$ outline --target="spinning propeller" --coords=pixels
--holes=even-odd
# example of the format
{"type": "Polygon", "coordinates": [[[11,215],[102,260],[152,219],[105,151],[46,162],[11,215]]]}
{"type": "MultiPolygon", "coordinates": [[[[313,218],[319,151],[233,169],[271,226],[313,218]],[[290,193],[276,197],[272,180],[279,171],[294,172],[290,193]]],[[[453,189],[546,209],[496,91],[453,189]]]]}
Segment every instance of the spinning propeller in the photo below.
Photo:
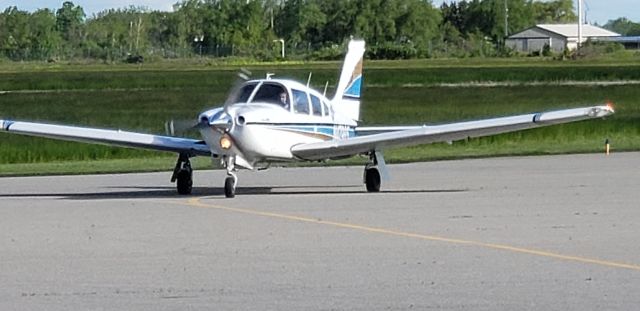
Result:
{"type": "Polygon", "coordinates": [[[175,119],[165,122],[165,129],[166,135],[171,136],[181,135],[190,130],[205,127],[212,127],[224,133],[228,133],[235,125],[235,117],[232,113],[229,108],[232,105],[240,90],[243,83],[249,80],[252,73],[248,70],[244,68],[241,68],[237,75],[224,103],[222,114],[215,115],[209,120],[173,120],[175,119]]]}

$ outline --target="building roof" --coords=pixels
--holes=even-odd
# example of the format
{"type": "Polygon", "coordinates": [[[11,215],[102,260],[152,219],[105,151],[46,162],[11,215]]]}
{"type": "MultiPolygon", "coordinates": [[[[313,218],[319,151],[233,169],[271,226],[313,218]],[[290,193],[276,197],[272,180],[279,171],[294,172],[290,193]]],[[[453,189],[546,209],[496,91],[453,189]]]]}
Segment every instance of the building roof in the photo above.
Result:
{"type": "MultiPolygon", "coordinates": [[[[551,32],[558,34],[565,37],[578,37],[578,24],[540,24],[535,26],[535,27],[551,32]]],[[[596,26],[585,24],[583,26],[582,33],[583,37],[607,37],[620,36],[620,34],[601,28],[596,26]]]]}

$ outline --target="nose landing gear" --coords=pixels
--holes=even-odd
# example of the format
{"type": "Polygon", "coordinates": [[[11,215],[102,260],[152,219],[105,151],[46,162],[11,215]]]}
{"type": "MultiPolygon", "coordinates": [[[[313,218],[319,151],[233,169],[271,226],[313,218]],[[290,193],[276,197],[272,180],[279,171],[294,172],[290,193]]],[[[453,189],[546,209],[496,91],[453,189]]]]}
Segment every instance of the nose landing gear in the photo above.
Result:
{"type": "Polygon", "coordinates": [[[225,187],[224,189],[225,193],[225,197],[230,198],[236,197],[235,196],[235,190],[237,181],[237,177],[235,175],[231,175],[226,177],[225,182],[225,187]]]}
{"type": "Polygon", "coordinates": [[[234,198],[235,196],[237,181],[237,176],[235,172],[235,156],[228,156],[223,159],[223,164],[226,168],[227,172],[227,176],[225,180],[224,190],[226,198],[234,198]]]}

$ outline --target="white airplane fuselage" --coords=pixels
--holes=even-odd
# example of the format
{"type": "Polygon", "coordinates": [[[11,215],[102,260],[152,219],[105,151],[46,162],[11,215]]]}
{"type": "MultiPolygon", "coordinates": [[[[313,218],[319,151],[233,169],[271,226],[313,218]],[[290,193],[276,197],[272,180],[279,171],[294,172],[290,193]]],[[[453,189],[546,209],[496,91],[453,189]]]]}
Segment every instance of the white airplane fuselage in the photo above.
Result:
{"type": "Polygon", "coordinates": [[[222,107],[208,110],[200,114],[199,119],[204,124],[200,128],[200,133],[214,155],[222,157],[232,155],[236,157],[236,164],[245,168],[252,169],[259,163],[278,162],[286,162],[298,160],[291,152],[291,148],[296,145],[353,137],[355,133],[356,122],[346,117],[342,116],[340,112],[334,111],[329,100],[315,91],[294,81],[286,80],[263,80],[257,81],[256,91],[264,83],[281,85],[289,93],[306,94],[308,100],[312,97],[320,100],[322,109],[315,113],[310,100],[307,104],[307,111],[297,111],[293,98],[290,107],[284,107],[272,102],[250,101],[255,94],[247,99],[248,103],[237,103],[222,107]],[[231,144],[230,148],[222,148],[220,141],[225,136],[231,139],[231,144]],[[222,131],[219,125],[227,123],[227,127],[222,131]]]}

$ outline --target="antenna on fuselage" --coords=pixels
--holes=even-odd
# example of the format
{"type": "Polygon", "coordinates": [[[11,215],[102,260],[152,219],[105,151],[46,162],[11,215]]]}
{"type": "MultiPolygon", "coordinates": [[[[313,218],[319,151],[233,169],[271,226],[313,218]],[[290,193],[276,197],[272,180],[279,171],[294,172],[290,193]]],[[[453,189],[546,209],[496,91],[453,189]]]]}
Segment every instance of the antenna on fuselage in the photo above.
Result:
{"type": "Polygon", "coordinates": [[[240,70],[237,75],[238,77],[239,78],[245,81],[249,80],[250,77],[252,73],[248,69],[244,68],[240,68],[240,70]]]}
{"type": "Polygon", "coordinates": [[[323,96],[326,97],[327,88],[328,88],[329,81],[326,81],[324,89],[323,96]]]}
{"type": "Polygon", "coordinates": [[[266,78],[267,80],[271,80],[271,77],[275,75],[275,73],[266,73],[266,78]]]}
{"type": "Polygon", "coordinates": [[[308,78],[307,85],[307,89],[310,85],[310,83],[312,76],[312,72],[310,72],[308,78]]]}

